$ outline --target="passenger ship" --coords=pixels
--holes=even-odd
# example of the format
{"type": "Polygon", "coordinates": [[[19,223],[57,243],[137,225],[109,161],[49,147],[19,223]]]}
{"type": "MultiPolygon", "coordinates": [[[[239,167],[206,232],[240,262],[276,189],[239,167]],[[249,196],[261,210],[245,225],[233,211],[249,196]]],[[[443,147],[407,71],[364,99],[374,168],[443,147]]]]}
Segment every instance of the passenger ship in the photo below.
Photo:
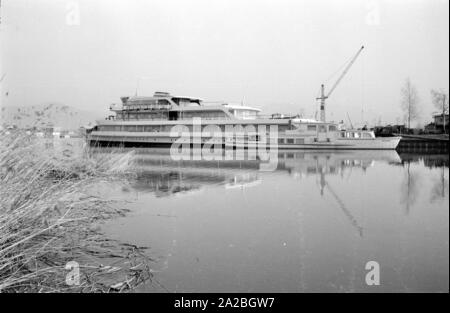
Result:
{"type": "MultiPolygon", "coordinates": [[[[381,150],[396,149],[401,137],[390,137],[376,138],[374,132],[365,130],[341,130],[338,124],[294,117],[288,117],[277,114],[266,116],[261,115],[259,109],[247,106],[225,103],[207,104],[199,98],[174,96],[165,92],[157,92],[151,97],[122,97],[120,105],[112,104],[110,110],[116,114],[111,115],[104,120],[100,120],[87,134],[87,139],[90,145],[111,146],[117,145],[126,146],[170,146],[179,139],[170,134],[175,125],[182,125],[188,127],[192,135],[194,118],[201,118],[201,124],[202,130],[209,125],[219,126],[223,133],[228,125],[235,127],[239,125],[245,128],[250,125],[254,126],[257,130],[259,125],[265,126],[268,131],[271,125],[276,125],[278,130],[278,136],[275,143],[267,139],[267,144],[277,145],[278,149],[338,149],[357,150],[364,149],[381,150]]],[[[247,147],[253,144],[258,145],[259,135],[244,134],[231,137],[223,136],[219,143],[226,147],[247,147]]],[[[201,131],[201,143],[211,143],[211,135],[208,131],[201,131]]]]}

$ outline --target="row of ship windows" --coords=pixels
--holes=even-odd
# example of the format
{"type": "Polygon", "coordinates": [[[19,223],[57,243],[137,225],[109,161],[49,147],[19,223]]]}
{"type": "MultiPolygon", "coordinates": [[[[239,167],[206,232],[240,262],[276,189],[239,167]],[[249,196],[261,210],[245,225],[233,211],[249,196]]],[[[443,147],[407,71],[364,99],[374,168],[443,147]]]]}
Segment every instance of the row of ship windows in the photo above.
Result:
{"type": "Polygon", "coordinates": [[[167,119],[169,115],[160,113],[156,114],[136,113],[118,113],[117,115],[117,119],[138,119],[156,120],[167,119]]]}
{"type": "MultiPolygon", "coordinates": [[[[318,128],[319,132],[326,132],[327,130],[327,129],[326,125],[307,125],[307,131],[317,131],[318,128]],[[319,128],[316,127],[320,126],[319,127],[319,128]]],[[[337,131],[337,127],[334,125],[329,125],[328,127],[328,131],[337,131]]]]}
{"type": "MultiPolygon", "coordinates": [[[[143,125],[145,126],[139,125],[121,125],[123,126],[117,125],[118,126],[112,125],[103,125],[98,127],[99,132],[100,131],[115,131],[144,132],[169,132],[171,131],[173,126],[171,125],[159,125],[153,126],[143,125]]],[[[277,131],[285,131],[288,127],[281,124],[277,131]]],[[[186,125],[186,128],[187,126],[191,132],[192,130],[192,126],[190,125],[186,125]]]]}
{"type": "MultiPolygon", "coordinates": [[[[285,139],[279,138],[278,140],[278,144],[304,144],[304,139],[295,139],[289,138],[285,139]]],[[[151,140],[151,138],[145,137],[135,137],[132,139],[137,140],[147,141],[151,140]]],[[[101,137],[104,139],[117,139],[117,137],[105,136],[101,137]]],[[[165,138],[166,140],[170,141],[174,141],[177,139],[175,138],[165,138]]],[[[202,138],[202,141],[206,141],[210,139],[207,138],[202,138]]],[[[248,138],[244,138],[244,142],[248,142],[248,138]]],[[[156,137],[155,139],[154,137],[153,141],[157,141],[156,137]]],[[[256,138],[256,141],[258,141],[258,138],[256,138]]],[[[253,140],[255,139],[254,137],[253,140]]]]}
{"type": "Polygon", "coordinates": [[[103,126],[99,126],[99,131],[119,131],[140,132],[170,132],[173,126],[169,125],[165,126],[161,125],[155,126],[142,126],[138,125],[124,126],[112,126],[107,125],[103,126]]]}
{"type": "MultiPolygon", "coordinates": [[[[165,142],[175,142],[180,138],[159,137],[160,138],[139,137],[132,137],[132,140],[128,137],[106,136],[101,136],[95,137],[95,136],[91,138],[93,139],[91,140],[102,140],[121,141],[125,142],[130,140],[135,141],[156,142],[158,143],[160,142],[164,143],[165,142]]],[[[207,143],[212,143],[212,144],[222,142],[219,140],[212,140],[209,138],[201,138],[201,141],[207,143]]],[[[183,142],[190,142],[188,141],[180,141],[183,142]]]]}
{"type": "Polygon", "coordinates": [[[207,119],[220,118],[224,118],[228,116],[223,112],[219,111],[220,112],[216,112],[212,111],[214,112],[202,112],[200,116],[198,112],[180,112],[180,117],[183,118],[190,118],[199,117],[207,119]]]}
{"type": "MultiPolygon", "coordinates": [[[[278,144],[304,144],[304,139],[280,139],[282,138],[278,139],[278,144]]],[[[151,140],[151,138],[145,137],[133,137],[134,139],[141,140],[151,140]]],[[[102,138],[106,138],[110,139],[115,138],[117,139],[117,137],[109,136],[102,136],[102,138]]],[[[175,141],[177,139],[175,138],[164,138],[167,140],[171,141],[175,141]]],[[[237,141],[242,141],[242,139],[244,139],[244,142],[246,142],[250,139],[249,138],[241,138],[241,139],[237,141]]],[[[201,138],[203,142],[204,141],[210,140],[211,139],[205,138],[201,138]]],[[[250,138],[254,141],[258,141],[260,139],[258,138],[250,138]]],[[[154,138],[153,141],[155,141],[158,139],[154,138]]]]}
{"type": "Polygon", "coordinates": [[[160,99],[158,100],[128,100],[125,104],[124,106],[131,109],[151,109],[155,107],[156,106],[166,107],[171,105],[171,104],[168,100],[164,99],[160,99]]]}
{"type": "Polygon", "coordinates": [[[304,138],[297,139],[289,138],[285,139],[283,138],[279,138],[278,140],[278,144],[304,144],[304,138]]]}
{"type": "Polygon", "coordinates": [[[340,135],[341,138],[358,138],[371,139],[373,138],[371,134],[372,133],[364,132],[342,132],[340,135]]]}
{"type": "MultiPolygon", "coordinates": [[[[169,116],[167,113],[117,113],[117,119],[134,120],[158,120],[165,119],[163,120],[169,119],[169,116]]],[[[175,117],[170,119],[190,119],[196,117],[200,117],[203,119],[221,119],[229,117],[223,112],[202,112],[201,116],[195,112],[179,112],[175,117]]]]}
{"type": "MultiPolygon", "coordinates": [[[[115,126],[106,125],[102,126],[99,126],[98,129],[100,131],[115,131],[120,132],[118,131],[135,132],[170,132],[173,128],[175,126],[170,125],[144,126],[139,125],[123,126],[115,126]]],[[[191,132],[192,130],[192,126],[188,125],[184,126],[187,127],[191,132]]]]}

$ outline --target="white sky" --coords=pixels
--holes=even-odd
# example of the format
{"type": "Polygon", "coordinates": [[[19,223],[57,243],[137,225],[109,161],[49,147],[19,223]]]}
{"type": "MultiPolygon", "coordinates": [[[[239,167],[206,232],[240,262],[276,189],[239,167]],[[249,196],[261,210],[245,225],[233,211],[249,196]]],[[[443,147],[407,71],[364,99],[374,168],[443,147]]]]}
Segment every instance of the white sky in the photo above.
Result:
{"type": "Polygon", "coordinates": [[[313,116],[317,106],[315,99],[322,81],[330,88],[337,76],[326,82],[364,44],[366,48],[328,101],[327,116],[329,120],[345,120],[347,111],[356,125],[367,120],[370,124],[381,119],[385,123],[392,123],[402,116],[400,108],[400,89],[407,76],[417,86],[421,100],[421,123],[428,122],[434,109],[430,100],[430,88],[449,88],[449,4],[448,0],[392,0],[388,1],[334,0],[163,0],[3,0],[1,10],[1,75],[7,74],[1,84],[2,89],[1,102],[6,105],[28,105],[58,102],[82,109],[105,113],[110,103],[119,102],[119,96],[135,94],[137,78],[141,77],[139,95],[152,95],[155,90],[200,97],[209,100],[222,100],[240,102],[261,108],[265,113],[296,113],[302,110],[308,116],[313,116]]]}

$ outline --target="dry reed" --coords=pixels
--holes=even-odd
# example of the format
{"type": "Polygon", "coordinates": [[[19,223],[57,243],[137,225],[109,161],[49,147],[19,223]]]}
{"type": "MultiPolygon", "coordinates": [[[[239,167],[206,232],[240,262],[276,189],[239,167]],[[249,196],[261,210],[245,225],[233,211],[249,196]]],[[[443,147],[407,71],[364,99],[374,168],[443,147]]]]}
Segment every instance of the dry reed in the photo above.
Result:
{"type": "Polygon", "coordinates": [[[107,219],[125,215],[127,211],[119,203],[100,198],[89,193],[90,187],[102,180],[118,179],[121,175],[125,175],[131,154],[113,153],[96,157],[86,149],[77,149],[69,146],[59,151],[55,148],[24,135],[0,135],[0,292],[118,292],[130,290],[147,280],[151,279],[150,260],[143,248],[109,239],[101,233],[99,225],[107,219]],[[65,266],[72,261],[78,262],[80,273],[79,285],[67,284],[66,278],[70,271],[65,266]]]}

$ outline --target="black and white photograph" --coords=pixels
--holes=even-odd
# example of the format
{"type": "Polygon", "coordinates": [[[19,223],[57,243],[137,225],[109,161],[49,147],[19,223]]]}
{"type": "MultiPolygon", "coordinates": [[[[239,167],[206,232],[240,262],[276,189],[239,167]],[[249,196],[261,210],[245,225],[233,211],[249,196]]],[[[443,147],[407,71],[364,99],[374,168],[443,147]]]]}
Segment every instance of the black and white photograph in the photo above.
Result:
{"type": "Polygon", "coordinates": [[[164,301],[163,308],[179,312],[236,311],[268,312],[283,303],[283,295],[325,293],[449,293],[449,0],[0,0],[0,293],[120,293],[145,294],[155,301],[164,301]]]}

